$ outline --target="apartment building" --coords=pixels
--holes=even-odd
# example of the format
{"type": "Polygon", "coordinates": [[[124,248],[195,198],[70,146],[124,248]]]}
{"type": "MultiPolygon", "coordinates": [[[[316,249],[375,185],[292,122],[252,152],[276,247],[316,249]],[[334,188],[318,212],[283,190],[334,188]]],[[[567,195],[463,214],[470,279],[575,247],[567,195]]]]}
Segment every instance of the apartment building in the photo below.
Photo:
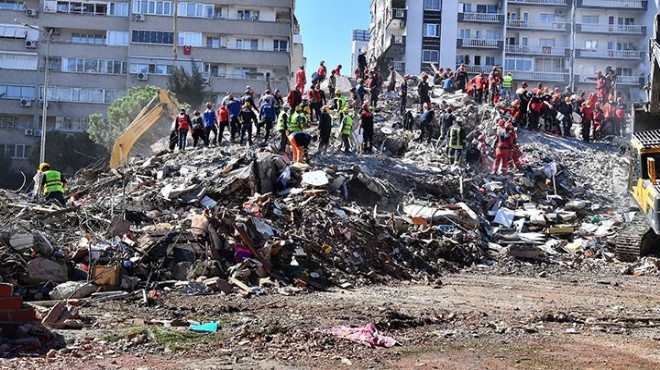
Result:
{"type": "Polygon", "coordinates": [[[217,101],[227,92],[242,93],[247,85],[258,91],[265,89],[267,81],[275,88],[287,89],[292,71],[292,45],[296,23],[294,15],[294,0],[204,0],[200,2],[149,0],[78,1],[64,0],[0,0],[0,119],[0,151],[13,158],[16,166],[21,167],[40,135],[44,83],[46,68],[48,72],[47,129],[71,132],[86,131],[88,116],[93,113],[106,114],[108,106],[131,87],[148,85],[165,86],[174,67],[182,67],[190,72],[195,64],[208,82],[209,99],[217,101]]]}
{"type": "Polygon", "coordinates": [[[463,63],[473,73],[490,71],[493,66],[502,66],[505,71],[511,71],[516,82],[528,81],[532,85],[541,82],[549,86],[571,86],[576,90],[593,90],[595,72],[610,67],[618,72],[617,93],[635,100],[644,99],[642,86],[648,73],[647,39],[651,37],[653,17],[656,13],[655,4],[640,0],[478,0],[473,1],[425,0],[373,0],[371,5],[372,19],[370,27],[369,59],[383,68],[394,64],[399,71],[411,74],[432,70],[430,65],[454,68],[463,63]]]}
{"type": "Polygon", "coordinates": [[[351,64],[350,69],[351,75],[358,67],[358,56],[363,52],[367,52],[370,35],[368,30],[353,30],[352,40],[351,45],[351,64]]]}

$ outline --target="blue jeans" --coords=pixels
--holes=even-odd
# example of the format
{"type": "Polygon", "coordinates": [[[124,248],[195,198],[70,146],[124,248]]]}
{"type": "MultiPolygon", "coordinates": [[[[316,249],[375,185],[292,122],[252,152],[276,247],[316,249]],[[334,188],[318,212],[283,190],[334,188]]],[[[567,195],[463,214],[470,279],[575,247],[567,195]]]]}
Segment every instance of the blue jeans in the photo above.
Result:
{"type": "Polygon", "coordinates": [[[179,128],[178,144],[179,150],[183,151],[186,149],[186,145],[187,139],[188,130],[180,129],[179,128]]]}

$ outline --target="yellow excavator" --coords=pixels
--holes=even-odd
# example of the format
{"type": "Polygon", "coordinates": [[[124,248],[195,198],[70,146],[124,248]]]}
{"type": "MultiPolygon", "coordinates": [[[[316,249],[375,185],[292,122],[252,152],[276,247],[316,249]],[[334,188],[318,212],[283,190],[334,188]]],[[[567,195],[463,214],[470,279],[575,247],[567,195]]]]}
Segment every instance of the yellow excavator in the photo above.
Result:
{"type": "MultiPolygon", "coordinates": [[[[629,151],[629,192],[637,204],[638,209],[634,217],[619,233],[615,241],[616,245],[615,253],[618,259],[625,261],[633,261],[639,257],[657,251],[660,244],[660,186],[657,176],[660,172],[660,14],[656,14],[654,22],[654,33],[649,42],[650,72],[648,91],[648,101],[640,106],[633,106],[633,129],[629,151]]],[[[656,0],[656,9],[660,8],[660,0],[656,0]]]]}
{"type": "Polygon", "coordinates": [[[138,140],[157,122],[163,117],[169,118],[173,121],[178,114],[180,105],[174,97],[165,89],[161,88],[158,93],[140,112],[126,129],[115,142],[111,154],[110,167],[114,169],[121,167],[125,165],[131,150],[138,140]]]}

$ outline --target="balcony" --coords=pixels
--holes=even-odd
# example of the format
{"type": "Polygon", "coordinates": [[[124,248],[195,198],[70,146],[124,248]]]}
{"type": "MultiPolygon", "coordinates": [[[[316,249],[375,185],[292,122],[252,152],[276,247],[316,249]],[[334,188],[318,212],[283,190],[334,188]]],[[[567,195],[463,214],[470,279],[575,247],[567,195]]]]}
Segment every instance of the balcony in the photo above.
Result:
{"type": "Polygon", "coordinates": [[[605,59],[616,59],[623,60],[640,61],[644,58],[645,53],[641,51],[631,50],[608,50],[586,49],[577,49],[576,57],[586,58],[605,59]]]}
{"type": "MultiPolygon", "coordinates": [[[[466,73],[467,72],[471,74],[475,74],[482,73],[487,74],[491,72],[494,66],[488,65],[484,65],[486,66],[465,66],[466,73]]],[[[457,71],[460,66],[460,64],[459,63],[457,66],[456,64],[456,69],[457,71]]]]}
{"type": "Polygon", "coordinates": [[[511,4],[534,5],[538,5],[559,6],[568,6],[570,1],[566,0],[509,0],[508,3],[511,4]]]}
{"type": "Polygon", "coordinates": [[[621,25],[599,24],[587,24],[581,23],[576,25],[577,32],[590,33],[603,33],[608,34],[631,35],[642,36],[646,35],[646,26],[638,25],[621,25]]]}
{"type": "Polygon", "coordinates": [[[536,81],[545,82],[549,82],[568,83],[569,79],[569,74],[560,72],[548,72],[526,71],[517,71],[513,70],[515,71],[511,71],[514,79],[519,80],[536,81]]]}
{"type": "Polygon", "coordinates": [[[392,25],[396,28],[403,29],[405,25],[405,23],[407,16],[407,10],[400,8],[395,8],[388,14],[388,18],[386,21],[386,28],[390,28],[392,25]]]}
{"type": "Polygon", "coordinates": [[[536,20],[507,20],[507,27],[515,29],[535,30],[544,31],[570,31],[570,23],[566,22],[543,22],[536,20]]]}
{"type": "MultiPolygon", "coordinates": [[[[641,86],[645,84],[645,78],[640,76],[617,76],[615,82],[617,85],[636,86],[641,86]]],[[[596,78],[592,76],[586,76],[576,75],[575,78],[578,83],[585,84],[596,84],[596,78]]]]}
{"type": "Polygon", "coordinates": [[[580,7],[592,8],[615,9],[620,10],[624,9],[644,11],[648,10],[648,1],[644,0],[577,0],[577,6],[580,7]]]}
{"type": "Polygon", "coordinates": [[[402,53],[405,49],[405,42],[406,38],[405,36],[395,35],[391,35],[390,40],[389,38],[387,42],[385,45],[384,49],[383,54],[388,53],[388,51],[392,51],[394,53],[402,53]]]}
{"type": "Polygon", "coordinates": [[[549,56],[570,57],[570,49],[562,46],[558,47],[544,46],[528,46],[510,45],[506,45],[506,52],[509,54],[515,54],[535,56],[549,56]]]}
{"type": "Polygon", "coordinates": [[[485,49],[502,50],[503,48],[503,41],[495,39],[483,39],[461,38],[457,38],[457,48],[481,49],[485,49]]]}
{"type": "Polygon", "coordinates": [[[192,49],[192,56],[204,60],[215,61],[219,63],[243,65],[259,65],[282,66],[286,66],[290,65],[290,60],[289,53],[285,51],[277,51],[270,48],[248,49],[241,49],[225,47],[218,48],[200,47],[196,47],[192,49]]]}
{"type": "Polygon", "coordinates": [[[465,12],[458,12],[458,22],[475,23],[484,23],[499,24],[503,24],[504,20],[504,15],[496,13],[487,13],[465,12]]]}

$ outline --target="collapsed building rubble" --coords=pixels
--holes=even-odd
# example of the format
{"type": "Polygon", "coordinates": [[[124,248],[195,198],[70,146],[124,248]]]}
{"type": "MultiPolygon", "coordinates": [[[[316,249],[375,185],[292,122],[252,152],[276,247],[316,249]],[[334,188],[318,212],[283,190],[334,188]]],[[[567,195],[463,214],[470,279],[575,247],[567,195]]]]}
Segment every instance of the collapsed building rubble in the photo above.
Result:
{"type": "MultiPolygon", "coordinates": [[[[2,222],[0,272],[3,280],[19,287],[25,299],[42,300],[83,299],[102,289],[111,293],[90,299],[125,297],[112,291],[140,292],[146,305],[158,299],[159,291],[168,285],[184,295],[237,292],[244,295],[269,293],[292,294],[302,291],[369,284],[393,278],[428,281],[444,271],[457,271],[465,266],[492,265],[505,258],[556,263],[592,258],[613,261],[612,241],[625,218],[625,190],[612,184],[606,171],[618,171],[617,148],[586,152],[579,144],[537,133],[521,134],[525,166],[510,175],[492,175],[477,162],[462,170],[449,165],[437,132],[432,147],[414,142],[415,134],[403,130],[394,99],[385,99],[376,119],[380,129],[376,139],[377,155],[315,155],[309,164],[295,163],[266,146],[255,151],[226,146],[175,153],[161,151],[152,156],[132,159],[122,171],[99,168],[85,169],[69,182],[69,207],[36,204],[22,195],[6,191],[1,194],[2,222]]],[[[467,95],[438,93],[433,99],[439,107],[451,106],[468,128],[492,133],[495,125],[495,109],[473,104],[467,95]]],[[[648,257],[624,268],[627,273],[658,274],[658,259],[648,257]]],[[[53,327],[80,326],[67,317],[48,324],[53,327]]]]}

